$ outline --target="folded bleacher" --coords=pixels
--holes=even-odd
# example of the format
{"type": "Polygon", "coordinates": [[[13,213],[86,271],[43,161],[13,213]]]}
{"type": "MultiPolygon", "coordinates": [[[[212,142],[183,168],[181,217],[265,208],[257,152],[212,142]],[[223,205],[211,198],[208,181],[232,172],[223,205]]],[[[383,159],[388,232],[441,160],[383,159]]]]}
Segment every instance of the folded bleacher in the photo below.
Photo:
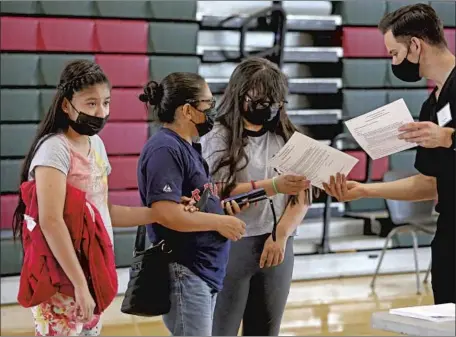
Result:
{"type": "MultiPolygon", "coordinates": [[[[196,53],[197,36],[199,25],[196,19],[197,1],[136,1],[128,3],[121,1],[1,1],[1,111],[1,206],[2,250],[1,267],[2,275],[18,275],[20,268],[21,251],[20,245],[13,243],[10,230],[12,217],[16,204],[20,170],[23,158],[30,145],[38,124],[48,109],[57,86],[60,72],[68,61],[77,58],[86,58],[99,63],[111,80],[113,87],[110,120],[100,135],[104,140],[113,170],[109,180],[110,189],[109,196],[111,202],[124,205],[140,205],[137,189],[136,170],[138,155],[154,127],[143,104],[136,98],[143,85],[151,78],[159,80],[172,71],[198,72],[199,57],[196,53]]],[[[115,230],[116,263],[120,267],[129,265],[135,229],[115,230]]]]}
{"type": "MultiPolygon", "coordinates": [[[[136,1],[127,3],[120,1],[68,1],[64,2],[34,1],[1,1],[1,34],[1,155],[2,249],[13,249],[9,230],[19,182],[18,173],[39,122],[47,111],[57,84],[59,75],[66,62],[75,58],[86,58],[99,63],[109,77],[113,85],[111,118],[101,135],[105,143],[113,169],[109,178],[111,203],[139,205],[136,178],[137,156],[146,140],[156,127],[136,97],[142,86],[150,79],[159,80],[172,71],[198,72],[206,77],[214,93],[218,95],[222,93],[239,58],[238,52],[240,23],[246,16],[271,5],[269,1],[248,2],[172,1],[136,1]],[[229,15],[243,13],[228,24],[222,23],[229,15]]],[[[338,65],[342,56],[342,45],[330,42],[340,25],[340,16],[331,16],[331,2],[306,2],[284,2],[285,8],[290,14],[286,39],[285,70],[290,77],[290,115],[298,124],[337,124],[341,117],[340,103],[326,103],[340,96],[342,82],[338,65]],[[329,72],[324,67],[331,64],[329,72]]],[[[247,35],[246,50],[250,52],[267,47],[273,42],[271,33],[254,24],[247,35]]],[[[117,254],[119,266],[128,265],[132,241],[132,231],[115,231],[116,249],[128,251],[127,255],[117,254]]],[[[17,274],[20,266],[16,265],[8,274],[17,274]]]]}
{"type": "MultiPolygon", "coordinates": [[[[176,71],[198,72],[206,78],[216,97],[221,95],[235,66],[240,60],[240,28],[247,17],[271,5],[272,1],[171,1],[167,0],[127,1],[1,1],[0,35],[1,63],[0,75],[1,93],[0,123],[1,143],[1,275],[18,275],[22,249],[11,240],[10,225],[17,197],[20,167],[39,123],[50,105],[64,63],[76,58],[87,58],[98,62],[108,75],[113,85],[110,121],[100,135],[105,142],[113,170],[109,179],[111,203],[139,206],[136,177],[137,158],[144,143],[157,127],[137,98],[142,86],[150,79],[160,80],[169,73],[176,71]]],[[[357,116],[401,97],[405,99],[414,117],[418,117],[419,109],[429,90],[430,84],[423,81],[411,84],[400,81],[393,76],[382,38],[376,27],[383,14],[398,7],[403,2],[377,0],[366,6],[363,0],[342,1],[282,1],[287,17],[283,70],[290,77],[289,116],[297,125],[304,126],[307,133],[318,140],[329,141],[344,130],[343,120],[357,116]]],[[[367,156],[357,148],[347,148],[350,154],[361,159],[349,177],[356,180],[381,180],[388,169],[398,169],[413,166],[414,151],[407,151],[373,163],[370,175],[366,175],[367,156]]],[[[272,46],[273,35],[267,22],[252,21],[245,37],[245,52],[253,53],[272,46]]],[[[115,229],[116,262],[119,267],[129,266],[135,229],[115,229]]],[[[444,21],[448,42],[455,51],[455,33],[454,2],[430,1],[444,21]]],[[[385,208],[384,200],[360,200],[347,205],[354,211],[381,210],[385,208]]],[[[321,219],[324,197],[320,197],[309,211],[308,219],[321,219]]],[[[344,205],[334,202],[330,210],[336,216],[344,213],[344,205]]],[[[304,248],[296,244],[296,252],[315,253],[315,246],[304,248]]],[[[316,226],[313,235],[303,226],[303,238],[320,235],[316,226]]]]}

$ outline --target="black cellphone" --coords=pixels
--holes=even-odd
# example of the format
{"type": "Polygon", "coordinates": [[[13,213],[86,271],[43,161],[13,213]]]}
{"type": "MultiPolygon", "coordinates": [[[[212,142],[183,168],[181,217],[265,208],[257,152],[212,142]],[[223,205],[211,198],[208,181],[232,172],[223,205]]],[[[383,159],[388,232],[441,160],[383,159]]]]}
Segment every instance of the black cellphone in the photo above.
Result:
{"type": "Polygon", "coordinates": [[[268,198],[266,192],[263,187],[258,189],[252,190],[248,192],[240,194],[224,199],[223,202],[230,202],[234,200],[241,207],[248,203],[251,203],[260,201],[264,200],[268,198]]]}

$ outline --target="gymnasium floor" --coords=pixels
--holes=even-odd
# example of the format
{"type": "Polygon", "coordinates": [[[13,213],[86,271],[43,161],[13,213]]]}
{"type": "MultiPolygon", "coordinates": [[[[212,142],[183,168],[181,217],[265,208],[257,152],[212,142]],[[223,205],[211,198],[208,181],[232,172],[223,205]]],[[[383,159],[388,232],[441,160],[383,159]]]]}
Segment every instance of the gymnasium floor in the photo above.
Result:
{"type": "MultiPolygon", "coordinates": [[[[377,283],[376,291],[373,295],[369,286],[371,278],[367,277],[298,282],[293,283],[282,325],[281,335],[290,336],[340,336],[347,335],[364,336],[395,335],[391,333],[370,329],[370,315],[376,311],[388,310],[393,307],[397,307],[432,304],[432,293],[430,285],[423,285],[421,295],[417,295],[414,274],[404,275],[395,275],[379,276],[377,283]]],[[[124,336],[128,335],[149,336],[164,336],[169,335],[162,323],[160,318],[146,319],[128,316],[120,313],[119,309],[122,298],[118,297],[105,314],[102,335],[109,336],[124,336]]],[[[1,335],[16,336],[30,336],[34,333],[29,310],[16,306],[1,306],[1,335]]]]}

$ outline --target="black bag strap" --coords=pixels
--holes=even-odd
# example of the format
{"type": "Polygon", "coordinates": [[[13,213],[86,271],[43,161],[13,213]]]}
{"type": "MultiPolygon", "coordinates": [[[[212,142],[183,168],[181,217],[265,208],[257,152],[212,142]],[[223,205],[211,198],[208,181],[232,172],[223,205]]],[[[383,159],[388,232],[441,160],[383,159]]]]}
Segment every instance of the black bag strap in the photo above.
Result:
{"type": "MultiPolygon", "coordinates": [[[[141,225],[137,227],[137,231],[135,241],[134,247],[133,256],[136,256],[145,252],[146,250],[146,243],[148,240],[147,234],[147,230],[145,225],[141,225]]],[[[160,240],[159,242],[153,245],[153,247],[160,247],[161,251],[164,253],[168,254],[172,253],[172,249],[167,245],[166,246],[165,240],[160,240]]]]}
{"type": "Polygon", "coordinates": [[[145,225],[141,225],[137,227],[137,231],[136,236],[134,248],[134,255],[136,255],[136,254],[144,251],[145,250],[146,232],[146,227],[145,225]]]}

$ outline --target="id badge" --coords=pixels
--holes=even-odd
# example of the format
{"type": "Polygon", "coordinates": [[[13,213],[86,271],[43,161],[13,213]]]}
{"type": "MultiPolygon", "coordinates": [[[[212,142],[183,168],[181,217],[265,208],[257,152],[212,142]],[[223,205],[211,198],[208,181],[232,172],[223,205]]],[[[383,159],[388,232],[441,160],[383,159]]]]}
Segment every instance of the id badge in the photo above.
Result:
{"type": "Polygon", "coordinates": [[[450,105],[448,102],[441,110],[437,112],[437,117],[439,126],[442,127],[443,127],[452,121],[452,117],[450,109],[450,105]]]}

